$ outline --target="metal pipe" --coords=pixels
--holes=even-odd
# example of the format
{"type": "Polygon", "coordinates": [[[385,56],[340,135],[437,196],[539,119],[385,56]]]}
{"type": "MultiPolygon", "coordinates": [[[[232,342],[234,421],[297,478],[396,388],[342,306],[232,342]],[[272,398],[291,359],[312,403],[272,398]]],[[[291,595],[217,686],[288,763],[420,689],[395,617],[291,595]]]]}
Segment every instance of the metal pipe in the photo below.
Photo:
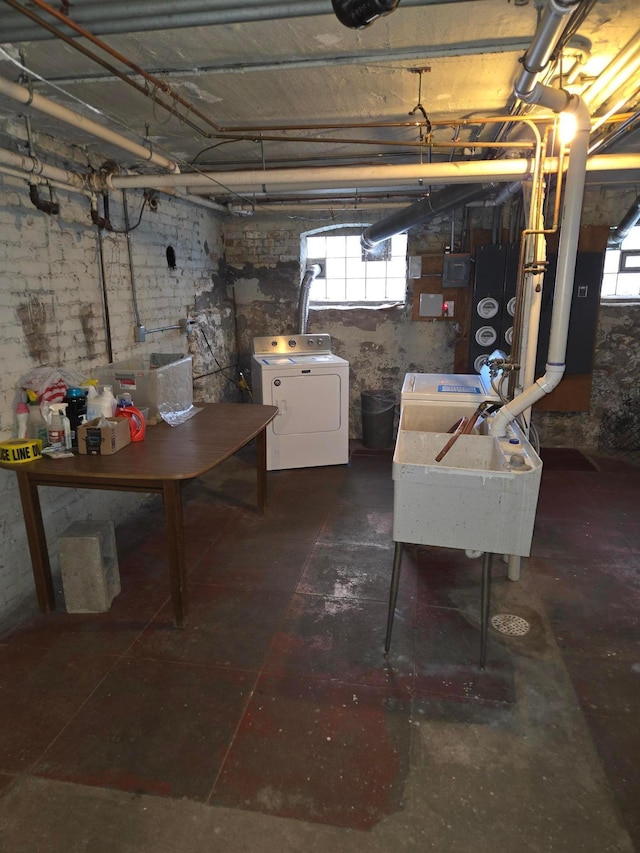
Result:
{"type": "Polygon", "coordinates": [[[26,87],[12,82],[0,76],[0,94],[5,96],[23,105],[29,106],[52,117],[77,128],[108,143],[127,151],[138,158],[174,173],[179,172],[179,168],[177,163],[140,145],[73,111],[31,91],[26,87]]]}
{"type": "Polygon", "coordinates": [[[608,239],[607,248],[619,248],[624,239],[640,220],[640,196],[638,196],[625,215],[608,239]]]}
{"type": "Polygon", "coordinates": [[[46,164],[34,157],[0,148],[0,164],[16,169],[27,175],[36,175],[66,185],[70,188],[84,191],[86,183],[84,178],[71,171],[46,164]]]}
{"type": "Polygon", "coordinates": [[[103,229],[96,228],[98,239],[98,249],[101,293],[103,314],[105,329],[105,338],[108,363],[113,363],[113,352],[108,295],[104,254],[103,229]]]}
{"type": "Polygon", "coordinates": [[[142,327],[137,299],[137,291],[135,277],[131,243],[129,215],[126,191],[124,189],[122,193],[123,203],[123,208],[125,224],[125,230],[128,254],[128,259],[130,274],[130,279],[132,294],[132,299],[134,311],[135,323],[137,328],[142,327]]]}
{"type": "Polygon", "coordinates": [[[583,98],[591,110],[607,101],[616,90],[632,77],[640,63],[640,32],[638,32],[615,58],[598,76],[583,94],[583,98]]]}
{"type": "Polygon", "coordinates": [[[530,103],[532,94],[536,86],[539,73],[546,67],[550,60],[556,45],[564,29],[564,19],[582,0],[567,0],[563,2],[559,0],[550,0],[545,8],[531,44],[522,60],[523,69],[514,86],[514,94],[521,100],[530,103]]]}
{"type": "Polygon", "coordinates": [[[488,195],[497,186],[492,183],[478,185],[464,185],[451,189],[444,190],[418,202],[396,213],[365,229],[361,236],[361,244],[365,251],[370,251],[378,244],[384,240],[419,224],[423,224],[446,212],[453,211],[469,202],[488,195]]]}
{"type": "MultiPolygon", "coordinates": [[[[529,159],[520,159],[384,166],[324,167],[287,169],[203,172],[174,175],[123,175],[106,178],[108,186],[114,188],[145,188],[162,190],[166,187],[189,187],[191,191],[214,195],[220,193],[249,193],[264,194],[313,188],[326,190],[364,186],[390,186],[416,189],[429,184],[456,184],[492,181],[511,182],[531,177],[532,163],[529,159]]],[[[591,157],[587,165],[587,171],[604,172],[640,169],[640,154],[611,154],[591,157]]],[[[558,169],[558,157],[546,157],[543,162],[543,171],[555,173],[558,169]]]]}
{"type": "MultiPolygon", "coordinates": [[[[195,27],[241,23],[257,23],[272,20],[329,15],[331,10],[328,0],[298,0],[294,2],[274,2],[270,0],[256,0],[240,3],[229,0],[221,2],[213,0],[188,0],[180,3],[180,11],[176,12],[176,0],[138,0],[134,3],[116,2],[110,4],[81,2],[76,0],[71,9],[74,20],[80,24],[89,25],[95,34],[100,35],[122,33],[147,32],[161,29],[195,27]]],[[[3,15],[0,19],[4,40],[14,43],[47,39],[47,35],[39,27],[26,26],[19,16],[3,15]]],[[[466,0],[403,0],[402,7],[455,4],[466,0]]]]}
{"type": "MultiPolygon", "coordinates": [[[[499,410],[490,427],[492,434],[503,435],[508,424],[537,401],[557,387],[564,374],[569,321],[585,180],[590,128],[590,118],[588,110],[581,98],[570,95],[570,110],[575,114],[578,125],[570,150],[563,207],[549,346],[545,373],[511,402],[499,410]]],[[[550,106],[557,102],[557,90],[536,84],[535,101],[550,106]]]]}

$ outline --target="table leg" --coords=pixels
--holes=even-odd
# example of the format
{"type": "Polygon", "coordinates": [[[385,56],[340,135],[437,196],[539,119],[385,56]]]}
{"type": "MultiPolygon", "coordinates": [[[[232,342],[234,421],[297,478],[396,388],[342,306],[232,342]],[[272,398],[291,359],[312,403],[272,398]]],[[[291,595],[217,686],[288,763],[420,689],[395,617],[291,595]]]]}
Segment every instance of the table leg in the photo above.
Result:
{"type": "Polygon", "coordinates": [[[37,485],[31,480],[26,472],[17,471],[17,479],[22,506],[38,602],[41,611],[50,612],[55,609],[55,599],[44,526],[42,516],[37,485]]]}
{"type": "Polygon", "coordinates": [[[266,505],[267,493],[266,440],[266,426],[256,435],[257,475],[257,504],[259,513],[264,513],[266,505]]]}
{"type": "Polygon", "coordinates": [[[163,495],[169,557],[170,587],[174,614],[174,622],[177,628],[184,628],[187,612],[187,601],[184,538],[181,481],[177,480],[165,480],[163,484],[163,495]]]}

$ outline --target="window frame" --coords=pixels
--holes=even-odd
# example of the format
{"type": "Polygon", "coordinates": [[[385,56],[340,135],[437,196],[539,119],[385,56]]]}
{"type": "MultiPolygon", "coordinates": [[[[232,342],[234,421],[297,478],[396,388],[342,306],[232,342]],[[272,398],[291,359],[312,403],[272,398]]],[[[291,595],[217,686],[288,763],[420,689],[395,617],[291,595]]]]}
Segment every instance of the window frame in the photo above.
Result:
{"type": "MultiPolygon", "coordinates": [[[[362,308],[368,308],[375,309],[406,305],[408,300],[408,264],[407,243],[405,242],[403,262],[404,266],[402,278],[403,282],[403,298],[394,297],[379,299],[333,299],[319,300],[312,297],[313,283],[311,285],[308,302],[310,310],[362,308]]],[[[315,263],[319,264],[326,279],[327,253],[321,258],[308,254],[308,239],[316,237],[358,237],[358,243],[363,230],[371,223],[343,223],[310,230],[301,234],[301,255],[303,270],[315,263]]],[[[361,257],[350,256],[345,245],[345,255],[336,256],[337,261],[343,260],[346,266],[350,258],[355,263],[361,262],[361,257]]],[[[393,278],[398,280],[401,276],[388,276],[388,268],[384,275],[380,277],[384,282],[386,289],[387,281],[393,278]]],[[[384,263],[388,265],[392,260],[398,261],[401,256],[397,255],[390,259],[372,263],[384,263]]],[[[344,288],[347,296],[348,276],[345,269],[344,288]]],[[[402,235],[407,242],[407,234],[403,233],[389,238],[390,241],[402,235]]],[[[366,278],[362,280],[362,285],[366,288],[366,278]]],[[[374,282],[377,276],[372,276],[374,282]]]]}
{"type": "Polygon", "coordinates": [[[640,284],[638,290],[638,294],[632,295],[621,293],[611,293],[603,294],[602,290],[607,279],[616,276],[616,291],[622,284],[621,277],[628,276],[640,277],[640,225],[633,227],[618,247],[606,248],[601,288],[600,301],[610,305],[633,304],[640,304],[640,284]],[[614,252],[618,253],[615,271],[606,267],[611,265],[612,256],[614,252]],[[637,262],[637,266],[629,266],[629,262],[635,259],[637,262]]]}

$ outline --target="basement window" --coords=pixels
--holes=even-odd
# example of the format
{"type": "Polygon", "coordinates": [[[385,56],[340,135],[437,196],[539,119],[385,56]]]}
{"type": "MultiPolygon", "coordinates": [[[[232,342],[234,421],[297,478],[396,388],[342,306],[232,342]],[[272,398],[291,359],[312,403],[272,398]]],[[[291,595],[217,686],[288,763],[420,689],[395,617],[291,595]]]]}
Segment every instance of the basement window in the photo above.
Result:
{"type": "Polygon", "coordinates": [[[605,255],[604,270],[601,294],[601,299],[609,301],[640,301],[640,226],[632,228],[618,249],[607,249],[605,255]]]}
{"type": "Polygon", "coordinates": [[[371,307],[392,304],[404,303],[406,298],[407,234],[399,234],[381,243],[373,254],[365,253],[361,247],[360,236],[365,225],[347,228],[341,227],[339,232],[321,229],[302,236],[303,264],[305,269],[314,264],[319,264],[321,271],[311,284],[308,302],[316,307],[331,305],[371,307]]]}

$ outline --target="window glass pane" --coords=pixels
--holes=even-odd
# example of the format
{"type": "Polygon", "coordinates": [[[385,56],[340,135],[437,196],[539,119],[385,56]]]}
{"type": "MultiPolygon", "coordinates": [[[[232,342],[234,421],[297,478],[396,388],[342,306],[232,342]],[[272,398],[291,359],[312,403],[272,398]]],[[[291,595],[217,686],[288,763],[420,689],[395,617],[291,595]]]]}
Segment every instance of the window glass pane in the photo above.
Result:
{"type": "Polygon", "coordinates": [[[620,247],[625,250],[633,250],[640,249],[640,227],[636,227],[632,228],[628,235],[623,241],[620,247]]]}
{"type": "Polygon", "coordinates": [[[345,261],[344,257],[328,257],[326,263],[326,278],[329,280],[335,278],[340,278],[344,279],[345,275],[345,261]]]}
{"type": "Polygon", "coordinates": [[[391,238],[392,255],[406,257],[408,237],[406,233],[397,235],[391,238]]]}
{"type": "Polygon", "coordinates": [[[360,233],[338,234],[326,232],[326,234],[309,236],[306,240],[306,256],[308,264],[320,263],[323,275],[312,283],[309,296],[310,301],[323,302],[404,301],[406,294],[406,255],[407,235],[397,235],[380,246],[386,250],[388,260],[372,260],[370,255],[366,255],[367,260],[363,262],[360,233]]]}
{"type": "Polygon", "coordinates": [[[324,300],[326,297],[326,280],[323,278],[315,278],[312,283],[309,290],[309,300],[324,300]]]}
{"type": "Polygon", "coordinates": [[[358,256],[357,258],[347,258],[346,263],[346,275],[349,280],[357,278],[365,279],[365,265],[358,256]]]}
{"type": "Polygon", "coordinates": [[[368,281],[374,279],[386,279],[387,266],[386,262],[376,261],[366,261],[366,277],[368,281]]]}
{"type": "Polygon", "coordinates": [[[640,295],[640,273],[628,273],[626,274],[619,274],[617,278],[617,284],[616,295],[619,296],[636,297],[640,295]]]}
{"type": "Polygon", "coordinates": [[[346,301],[346,279],[332,278],[327,281],[327,299],[330,301],[346,301]]]}
{"type": "Polygon", "coordinates": [[[361,244],[359,236],[346,236],[346,252],[345,256],[349,258],[361,258],[361,244]]]}
{"type": "Polygon", "coordinates": [[[396,301],[405,301],[406,293],[406,279],[402,277],[400,278],[388,278],[387,281],[386,295],[388,299],[396,301]]]}
{"type": "Polygon", "coordinates": [[[386,282],[385,278],[373,279],[368,276],[366,292],[368,300],[377,301],[383,301],[386,296],[386,282]]]}
{"type": "Polygon", "coordinates": [[[335,236],[327,239],[327,258],[345,258],[346,240],[344,236],[335,236]]]}
{"type": "Polygon", "coordinates": [[[604,273],[603,278],[601,296],[605,297],[616,296],[617,273],[604,273]]]}
{"type": "Polygon", "coordinates": [[[348,289],[350,301],[365,301],[367,297],[364,278],[350,278],[348,281],[348,289]]]}
{"type": "Polygon", "coordinates": [[[393,277],[406,277],[406,268],[407,264],[406,259],[403,255],[402,257],[393,259],[387,263],[387,275],[393,277]]]}
{"type": "Polygon", "coordinates": [[[622,252],[620,270],[635,270],[640,269],[640,253],[630,252],[622,252]]]}
{"type": "Polygon", "coordinates": [[[326,257],[326,238],[323,236],[312,236],[307,238],[307,257],[322,258],[326,257]]]}
{"type": "Polygon", "coordinates": [[[621,253],[619,250],[608,250],[605,252],[604,273],[617,273],[619,266],[619,261],[621,253]]]}

